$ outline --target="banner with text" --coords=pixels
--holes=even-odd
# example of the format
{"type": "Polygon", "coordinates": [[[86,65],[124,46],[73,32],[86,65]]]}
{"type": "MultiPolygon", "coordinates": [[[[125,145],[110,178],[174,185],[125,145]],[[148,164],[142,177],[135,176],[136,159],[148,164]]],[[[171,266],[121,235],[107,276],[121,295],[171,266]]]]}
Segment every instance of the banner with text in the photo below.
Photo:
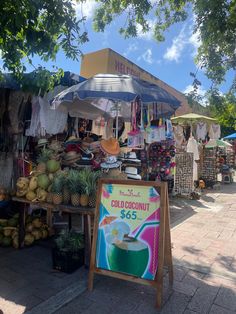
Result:
{"type": "Polygon", "coordinates": [[[159,235],[160,213],[160,196],[155,188],[151,186],[145,186],[117,184],[102,184],[102,192],[99,213],[99,219],[98,234],[96,250],[96,267],[103,269],[123,273],[150,280],[154,280],[158,266],[158,253],[159,235]]]}

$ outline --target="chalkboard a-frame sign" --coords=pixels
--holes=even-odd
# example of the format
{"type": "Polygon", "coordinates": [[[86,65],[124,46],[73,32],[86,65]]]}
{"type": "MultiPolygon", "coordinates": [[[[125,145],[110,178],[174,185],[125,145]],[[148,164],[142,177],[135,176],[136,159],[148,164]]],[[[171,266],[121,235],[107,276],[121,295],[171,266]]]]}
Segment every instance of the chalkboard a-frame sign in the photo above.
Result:
{"type": "Polygon", "coordinates": [[[156,305],[159,309],[161,306],[163,286],[163,271],[164,267],[168,268],[170,285],[173,283],[173,271],[171,245],[168,191],[166,183],[126,180],[119,180],[101,179],[99,183],[95,215],[93,239],[90,266],[88,287],[90,291],[93,289],[93,282],[95,273],[134,282],[153,286],[156,290],[156,305]]]}

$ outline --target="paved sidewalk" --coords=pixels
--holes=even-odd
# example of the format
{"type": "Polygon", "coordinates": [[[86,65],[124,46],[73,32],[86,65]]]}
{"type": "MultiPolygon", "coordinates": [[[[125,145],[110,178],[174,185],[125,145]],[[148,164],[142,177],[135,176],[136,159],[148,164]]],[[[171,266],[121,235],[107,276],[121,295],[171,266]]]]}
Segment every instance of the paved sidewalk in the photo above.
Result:
{"type": "MultiPolygon", "coordinates": [[[[176,212],[179,206],[183,206],[183,211],[188,211],[185,216],[176,217],[171,231],[172,238],[174,269],[174,284],[172,288],[168,287],[168,281],[165,277],[163,307],[160,313],[181,314],[207,313],[214,314],[227,314],[236,313],[236,184],[222,186],[222,191],[209,191],[198,201],[191,201],[187,200],[182,202],[174,201],[171,207],[171,215],[176,212]]],[[[150,314],[159,312],[154,308],[155,298],[155,292],[153,288],[109,278],[97,276],[97,281],[94,286],[93,292],[85,292],[68,304],[54,313],[57,314],[79,314],[134,313],[138,314],[145,313],[150,314]]]]}

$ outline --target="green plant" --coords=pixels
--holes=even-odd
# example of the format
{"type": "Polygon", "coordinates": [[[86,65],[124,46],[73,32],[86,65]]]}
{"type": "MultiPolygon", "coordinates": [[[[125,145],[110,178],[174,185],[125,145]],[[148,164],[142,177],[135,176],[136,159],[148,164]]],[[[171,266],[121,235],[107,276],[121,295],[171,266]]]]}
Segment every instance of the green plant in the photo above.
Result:
{"type": "Polygon", "coordinates": [[[69,230],[63,230],[60,234],[55,240],[56,248],[60,250],[60,251],[77,252],[81,249],[84,248],[84,236],[82,233],[78,233],[72,230],[68,231],[69,230]]]}

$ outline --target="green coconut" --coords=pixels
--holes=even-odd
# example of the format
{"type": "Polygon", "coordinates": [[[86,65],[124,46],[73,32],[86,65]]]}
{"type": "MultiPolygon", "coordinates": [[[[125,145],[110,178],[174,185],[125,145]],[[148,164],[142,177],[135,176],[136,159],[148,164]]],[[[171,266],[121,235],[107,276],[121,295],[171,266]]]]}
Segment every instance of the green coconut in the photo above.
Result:
{"type": "Polygon", "coordinates": [[[53,173],[57,172],[60,168],[60,162],[56,160],[52,159],[51,159],[49,160],[48,160],[46,164],[47,170],[49,173],[53,173]]]}
{"type": "Polygon", "coordinates": [[[2,246],[7,247],[11,246],[12,240],[12,238],[8,236],[9,237],[3,237],[2,242],[2,246]]]}
{"type": "Polygon", "coordinates": [[[19,247],[19,238],[16,236],[15,236],[12,241],[12,246],[16,249],[20,248],[19,247]]]}
{"type": "Polygon", "coordinates": [[[26,199],[30,201],[33,201],[36,197],[36,195],[34,191],[30,190],[29,190],[26,195],[26,199]]]}
{"type": "Polygon", "coordinates": [[[32,222],[33,227],[36,228],[40,228],[42,225],[42,220],[41,222],[40,218],[35,218],[32,222]]]}
{"type": "Polygon", "coordinates": [[[18,223],[18,220],[13,218],[12,218],[8,220],[8,226],[12,227],[16,227],[18,223]]]}
{"type": "Polygon", "coordinates": [[[33,229],[32,234],[35,240],[39,240],[42,236],[42,234],[41,230],[37,229],[39,230],[34,230],[33,229]]]}
{"type": "Polygon", "coordinates": [[[47,190],[48,186],[50,185],[50,181],[47,175],[45,174],[40,174],[38,177],[38,186],[43,189],[46,190],[47,190]]]}
{"type": "Polygon", "coordinates": [[[5,227],[7,226],[7,219],[0,219],[0,226],[5,227]]]}
{"type": "Polygon", "coordinates": [[[28,233],[27,233],[24,238],[24,244],[27,246],[29,246],[33,244],[34,240],[34,236],[32,234],[28,233]]]}

